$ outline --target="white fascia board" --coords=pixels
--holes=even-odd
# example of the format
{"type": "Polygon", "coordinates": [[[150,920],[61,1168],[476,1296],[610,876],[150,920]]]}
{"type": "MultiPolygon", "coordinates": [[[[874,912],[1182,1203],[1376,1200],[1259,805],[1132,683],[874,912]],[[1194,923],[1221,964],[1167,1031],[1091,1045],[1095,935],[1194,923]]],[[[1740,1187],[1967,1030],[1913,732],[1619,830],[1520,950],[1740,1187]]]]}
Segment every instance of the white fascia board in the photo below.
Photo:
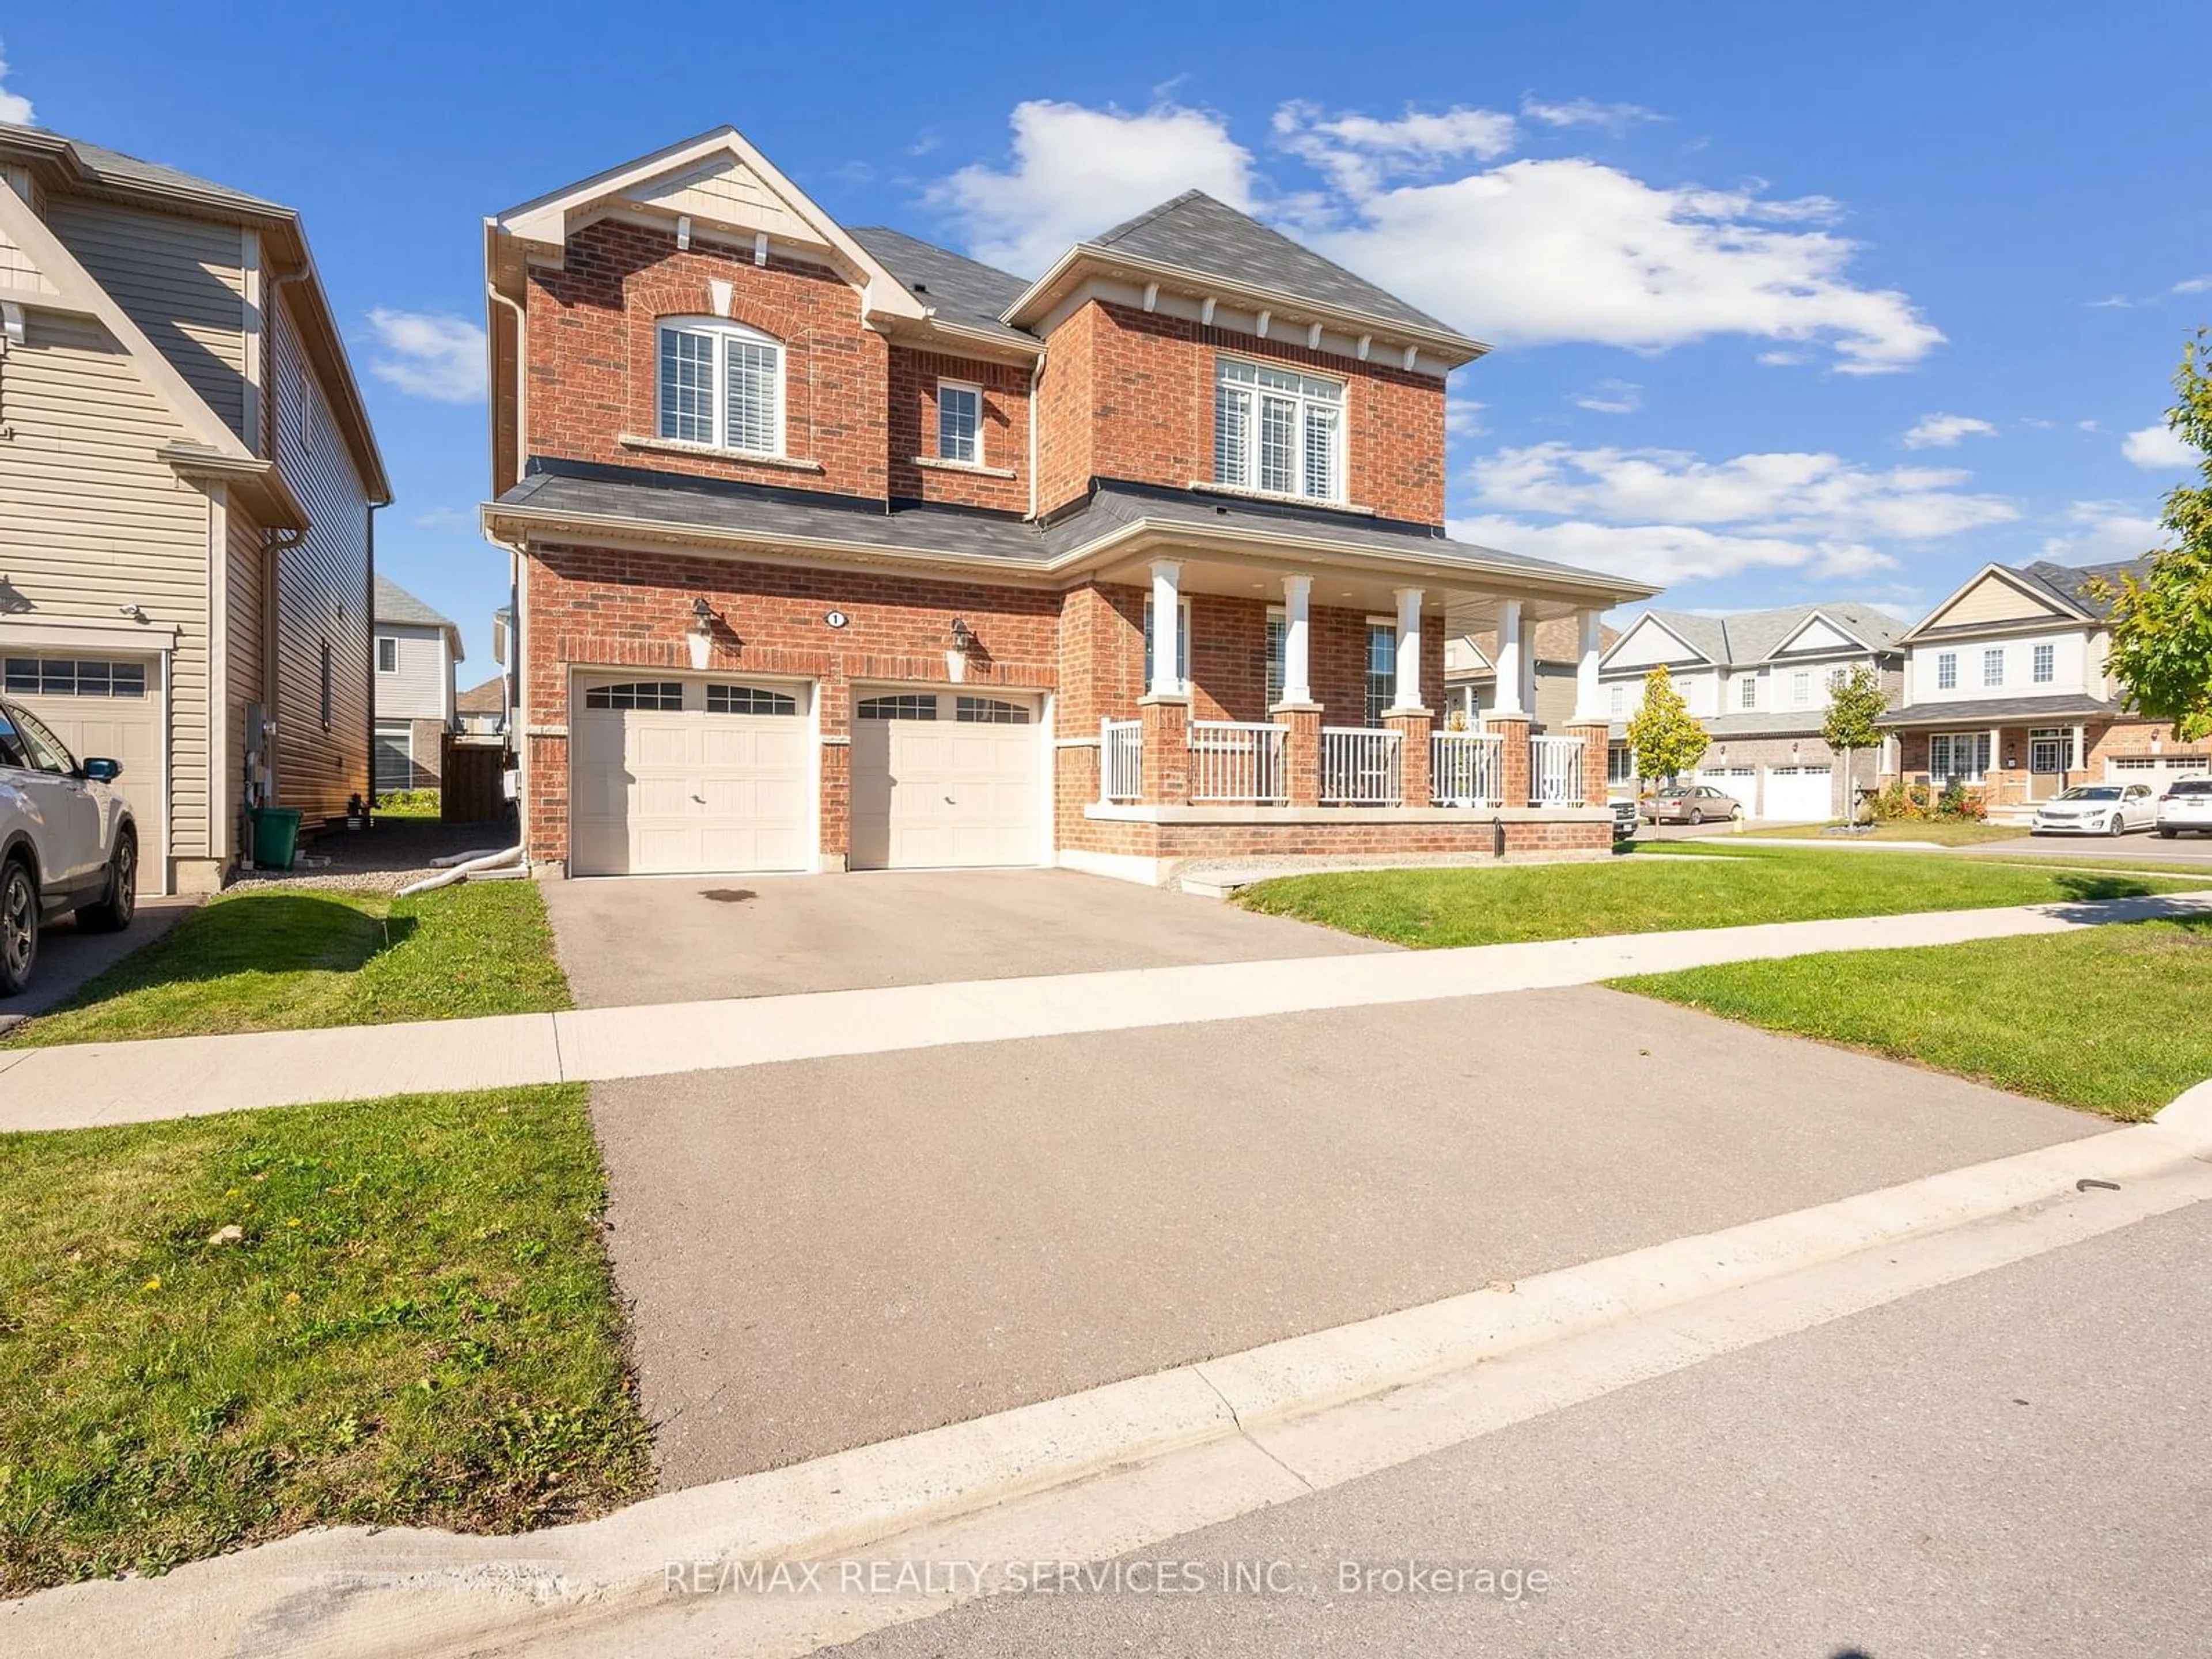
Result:
{"type": "MultiPolygon", "coordinates": [[[[1993,562],[1985,565],[1932,609],[1899,639],[1899,647],[1916,641],[1930,624],[1988,577],[1996,576],[2025,597],[2047,606],[2065,605],[2065,611],[2053,610],[2050,621],[2061,623],[2074,622],[2094,623],[2099,620],[2091,612],[2027,580],[2008,567],[1993,562]]],[[[2013,618],[1990,624],[1993,630],[2018,627],[2040,619],[2013,618]]]]}
{"type": "Polygon", "coordinates": [[[1789,646],[1818,622],[1853,643],[1861,650],[1872,651],[1877,648],[1854,630],[1823,611],[1816,610],[1801,622],[1800,625],[1780,641],[1761,660],[1771,661],[1780,657],[1789,646]]]}
{"type": "MultiPolygon", "coordinates": [[[[1645,625],[1655,627],[1672,639],[1690,655],[1708,665],[1720,666],[1716,659],[1683,638],[1677,631],[1669,627],[1655,613],[1646,612],[1624,631],[1601,657],[1601,669],[1607,665],[1614,653],[1620,650],[1645,625]]],[[[1662,591],[1655,588],[1647,590],[1651,594],[1662,591]]]]}

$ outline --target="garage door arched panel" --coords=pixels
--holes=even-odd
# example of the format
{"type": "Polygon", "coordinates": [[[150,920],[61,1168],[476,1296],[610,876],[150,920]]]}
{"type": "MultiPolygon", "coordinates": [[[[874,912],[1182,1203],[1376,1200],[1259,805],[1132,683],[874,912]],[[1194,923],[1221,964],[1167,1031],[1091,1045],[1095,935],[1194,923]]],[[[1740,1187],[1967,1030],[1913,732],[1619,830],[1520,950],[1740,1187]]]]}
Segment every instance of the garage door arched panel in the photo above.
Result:
{"type": "Polygon", "coordinates": [[[697,679],[640,681],[596,676],[579,684],[572,726],[571,866],[574,874],[673,874],[811,869],[812,728],[805,688],[697,679]]]}
{"type": "Polygon", "coordinates": [[[1044,787],[1040,708],[1036,699],[1003,696],[885,690],[857,697],[851,747],[852,780],[848,865],[856,869],[1026,866],[1039,863],[1044,787]]]}

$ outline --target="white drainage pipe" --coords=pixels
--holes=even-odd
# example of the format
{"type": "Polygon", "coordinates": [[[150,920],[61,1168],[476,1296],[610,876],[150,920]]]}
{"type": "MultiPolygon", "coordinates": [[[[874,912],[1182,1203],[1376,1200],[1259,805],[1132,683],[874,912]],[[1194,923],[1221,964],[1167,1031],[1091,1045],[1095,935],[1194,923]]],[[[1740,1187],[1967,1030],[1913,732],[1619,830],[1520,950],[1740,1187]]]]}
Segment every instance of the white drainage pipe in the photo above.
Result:
{"type": "MultiPolygon", "coordinates": [[[[496,872],[503,877],[511,872],[501,866],[518,866],[523,854],[521,845],[500,851],[456,855],[459,860],[446,859],[434,860],[434,865],[443,866],[439,873],[401,888],[394,896],[408,896],[440,889],[467,879],[472,874],[482,873],[489,876],[496,872]]],[[[519,866],[512,873],[522,874],[519,866]]]]}

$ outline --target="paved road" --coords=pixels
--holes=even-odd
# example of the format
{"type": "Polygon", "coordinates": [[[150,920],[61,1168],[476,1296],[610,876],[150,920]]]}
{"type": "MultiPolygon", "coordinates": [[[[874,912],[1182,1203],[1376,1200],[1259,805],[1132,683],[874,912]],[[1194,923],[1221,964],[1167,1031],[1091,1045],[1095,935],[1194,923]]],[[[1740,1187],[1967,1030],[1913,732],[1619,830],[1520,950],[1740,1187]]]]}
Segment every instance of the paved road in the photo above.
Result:
{"type": "Polygon", "coordinates": [[[562,963],[580,1007],[603,1007],[1185,964],[1346,954],[1396,948],[1285,918],[1255,915],[1205,898],[1055,869],[869,873],[830,877],[754,877],[574,880],[543,884],[562,963]]]}
{"type": "Polygon", "coordinates": [[[1976,844],[1970,851],[1990,854],[2081,856],[2111,859],[2116,862],[2160,864],[2172,862],[2212,866],[2212,837],[2185,835],[2168,840],[2152,833],[2136,833],[2118,836],[2023,836],[2006,840],[1976,844]]]}
{"type": "Polygon", "coordinates": [[[2212,1626],[2212,1462],[2203,1452],[2212,1408],[2212,1206],[2203,1206],[1607,1395],[1328,1492],[1176,1540],[1130,1559],[1196,1566],[1217,1583],[1224,1562],[1276,1571],[1285,1594],[1001,1595],[833,1650],[842,1659],[1080,1659],[1133,1654],[1293,1659],[1306,1655],[1694,1656],[1699,1659],[1947,1655],[2106,1656],[2203,1653],[2212,1626]],[[1496,1593],[1340,1593],[1342,1563],[1384,1568],[1409,1561],[1543,1570],[1550,1588],[1512,1604],[1496,1593]]]}
{"type": "Polygon", "coordinates": [[[738,1475],[1212,1355],[2102,1130],[2099,1121],[1963,1082],[1592,987],[857,1056],[595,1086],[592,1115],[610,1170],[613,1264],[629,1300],[641,1387],[669,1487],[738,1475]]]}

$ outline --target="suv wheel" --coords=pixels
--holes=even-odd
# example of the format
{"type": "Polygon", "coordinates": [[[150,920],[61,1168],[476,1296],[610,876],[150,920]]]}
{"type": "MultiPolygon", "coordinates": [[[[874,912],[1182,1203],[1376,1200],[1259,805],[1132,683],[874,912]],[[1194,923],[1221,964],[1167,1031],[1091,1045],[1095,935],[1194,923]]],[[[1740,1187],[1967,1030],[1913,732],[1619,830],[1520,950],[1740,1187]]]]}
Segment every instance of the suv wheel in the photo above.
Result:
{"type": "Polygon", "coordinates": [[[27,987],[37,953],[40,927],[40,904],[35,884],[27,866],[19,858],[0,866],[0,997],[18,994],[27,987]]]}
{"type": "Polygon", "coordinates": [[[128,928],[135,915],[137,872],[137,849],[135,830],[126,825],[120,832],[108,866],[106,885],[100,901],[79,910],[79,925],[96,931],[116,932],[128,928]]]}

